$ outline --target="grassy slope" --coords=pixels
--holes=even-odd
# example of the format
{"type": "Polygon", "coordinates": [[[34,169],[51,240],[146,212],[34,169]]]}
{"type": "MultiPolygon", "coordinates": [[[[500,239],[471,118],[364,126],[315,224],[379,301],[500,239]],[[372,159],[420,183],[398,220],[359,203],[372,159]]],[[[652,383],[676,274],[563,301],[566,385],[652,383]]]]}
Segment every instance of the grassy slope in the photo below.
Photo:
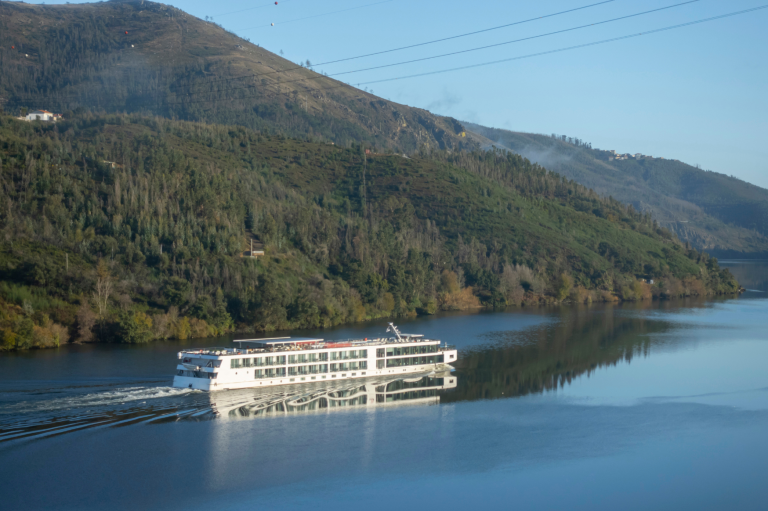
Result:
{"type": "Polygon", "coordinates": [[[607,152],[579,147],[546,136],[508,131],[467,124],[479,136],[477,140],[485,144],[496,143],[514,151],[594,190],[632,205],[640,211],[651,211],[654,217],[684,240],[689,241],[698,248],[714,252],[768,253],[768,191],[740,180],[716,173],[704,171],[677,161],[657,159],[608,161],[607,152]]]}
{"type": "Polygon", "coordinates": [[[214,24],[196,18],[170,6],[149,2],[113,2],[50,6],[0,2],[0,104],[15,114],[20,107],[41,108],[59,112],[83,107],[95,110],[127,112],[141,111],[172,118],[241,125],[259,129],[277,129],[286,134],[315,136],[343,144],[354,141],[411,151],[423,146],[447,148],[467,146],[467,139],[460,136],[464,128],[456,121],[383,99],[304,68],[228,32],[214,24]]]}

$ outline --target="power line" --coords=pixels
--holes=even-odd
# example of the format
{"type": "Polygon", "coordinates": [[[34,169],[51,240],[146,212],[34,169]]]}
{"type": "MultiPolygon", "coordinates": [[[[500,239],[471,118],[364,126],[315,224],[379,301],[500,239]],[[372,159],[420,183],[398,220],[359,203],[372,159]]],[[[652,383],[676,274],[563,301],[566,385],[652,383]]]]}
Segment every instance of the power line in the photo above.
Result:
{"type": "Polygon", "coordinates": [[[600,2],[575,8],[546,15],[515,22],[480,30],[443,38],[391,49],[357,56],[340,59],[317,64],[318,65],[326,65],[378,55],[437,43],[469,36],[536,21],[543,19],[557,16],[613,2],[617,0],[607,0],[600,2]]]}
{"type": "Polygon", "coordinates": [[[491,65],[541,56],[594,46],[662,32],[699,24],[756,11],[768,8],[768,4],[758,7],[699,20],[662,28],[599,41],[542,52],[499,60],[447,69],[404,76],[360,83],[359,85],[367,85],[431,75],[439,74],[491,65]]]}
{"type": "MultiPolygon", "coordinates": [[[[768,8],[768,4],[760,6],[702,19],[638,33],[577,45],[520,56],[441,70],[357,83],[359,85],[368,85],[432,75],[486,66],[537,57],[619,41],[678,29],[757,11],[768,8]]],[[[193,104],[197,102],[205,102],[206,100],[198,101],[183,101],[165,104],[193,104]]],[[[327,78],[324,76],[295,80],[286,83],[298,82],[318,78],[327,78]]],[[[229,101],[249,98],[231,98],[206,101],[213,102],[225,100],[229,101]]],[[[338,85],[330,88],[342,87],[345,85],[338,85]]],[[[226,89],[222,92],[237,89],[226,89]]]]}
{"type": "MultiPolygon", "coordinates": [[[[688,0],[688,1],[664,7],[611,19],[561,30],[556,31],[490,45],[416,59],[389,64],[353,70],[334,73],[326,75],[320,75],[320,77],[333,77],[380,69],[418,62],[486,49],[549,36],[614,22],[647,14],[661,11],[688,4],[699,2],[701,0],[688,0]]],[[[305,69],[302,67],[298,66],[295,68],[286,70],[274,71],[250,75],[248,78],[253,78],[287,72],[296,69],[305,69]]],[[[243,88],[251,88],[254,86],[245,86],[243,87],[234,87],[227,89],[221,89],[217,91],[208,91],[188,92],[187,96],[217,92],[223,92],[227,90],[237,90],[243,88]]],[[[316,79],[319,77],[312,77],[301,80],[316,79]]]]}
{"type": "Polygon", "coordinates": [[[489,45],[437,55],[416,59],[350,71],[335,73],[329,76],[336,76],[391,67],[429,60],[487,49],[535,39],[564,33],[631,18],[647,14],[661,11],[693,3],[699,2],[701,0],[690,0],[685,2],[651,10],[593,23],[556,31],[547,33],[489,45]]]}
{"type": "MultiPolygon", "coordinates": [[[[344,61],[352,60],[401,50],[426,45],[476,34],[527,23],[557,16],[617,1],[618,0],[607,0],[601,2],[544,15],[537,17],[510,23],[477,31],[466,33],[407,46],[341,59],[318,64],[316,65],[326,65],[344,61]]],[[[222,81],[232,81],[257,76],[252,74],[238,77],[209,80],[203,84],[216,83],[222,81]]],[[[295,69],[302,69],[302,66],[296,66],[295,69]]],[[[279,72],[289,71],[291,69],[279,72]]],[[[169,87],[173,89],[176,87],[169,87]]]]}

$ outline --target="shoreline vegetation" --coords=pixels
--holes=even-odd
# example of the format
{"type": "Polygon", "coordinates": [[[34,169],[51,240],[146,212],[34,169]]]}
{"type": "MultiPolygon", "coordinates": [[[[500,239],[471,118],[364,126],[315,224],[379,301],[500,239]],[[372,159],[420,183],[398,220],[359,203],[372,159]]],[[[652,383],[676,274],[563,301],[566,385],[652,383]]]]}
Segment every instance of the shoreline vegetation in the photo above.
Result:
{"type": "Polygon", "coordinates": [[[134,115],[102,115],[70,111],[56,124],[28,123],[0,115],[0,351],[56,347],[72,343],[101,342],[145,343],[153,340],[219,336],[227,333],[322,328],[377,319],[411,317],[445,311],[547,304],[634,301],[739,293],[739,285],[727,269],[720,269],[717,260],[684,244],[649,216],[552,173],[515,154],[496,152],[453,152],[424,148],[406,158],[377,147],[351,143],[341,147],[310,137],[302,141],[271,132],[134,115]],[[252,242],[263,245],[265,256],[250,257],[252,242]]]}

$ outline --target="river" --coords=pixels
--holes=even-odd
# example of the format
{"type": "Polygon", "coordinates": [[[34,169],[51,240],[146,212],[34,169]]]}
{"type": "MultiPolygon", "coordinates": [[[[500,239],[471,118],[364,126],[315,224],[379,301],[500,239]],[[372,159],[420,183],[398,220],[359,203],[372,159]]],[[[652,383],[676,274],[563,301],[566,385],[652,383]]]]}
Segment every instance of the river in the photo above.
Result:
{"type": "MultiPolygon", "coordinates": [[[[93,345],[0,355],[0,496],[3,510],[70,509],[208,509],[212,510],[287,509],[379,510],[433,508],[662,510],[701,509],[763,510],[768,506],[768,334],[768,266],[766,262],[726,262],[748,291],[738,298],[696,299],[638,304],[580,306],[442,315],[401,322],[401,329],[458,345],[460,362],[451,374],[405,380],[347,382],[338,385],[205,393],[169,388],[180,347],[230,344],[231,338],[152,343],[144,346],[93,345]]],[[[380,336],[384,321],[330,331],[290,333],[332,338],[380,336]]]]}

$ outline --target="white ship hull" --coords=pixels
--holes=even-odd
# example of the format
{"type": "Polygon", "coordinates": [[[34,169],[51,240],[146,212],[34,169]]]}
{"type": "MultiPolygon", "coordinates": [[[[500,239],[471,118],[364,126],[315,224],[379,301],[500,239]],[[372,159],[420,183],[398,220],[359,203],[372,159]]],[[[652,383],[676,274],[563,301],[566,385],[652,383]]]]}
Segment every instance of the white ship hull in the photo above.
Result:
{"type": "Polygon", "coordinates": [[[223,381],[185,376],[174,376],[173,387],[180,388],[187,388],[204,391],[231,390],[311,383],[316,382],[329,382],[373,377],[378,376],[399,376],[417,373],[441,372],[454,370],[453,366],[446,364],[432,364],[421,366],[413,366],[405,368],[350,372],[339,374],[328,374],[295,376],[271,379],[254,380],[252,376],[234,381],[223,381]]]}

